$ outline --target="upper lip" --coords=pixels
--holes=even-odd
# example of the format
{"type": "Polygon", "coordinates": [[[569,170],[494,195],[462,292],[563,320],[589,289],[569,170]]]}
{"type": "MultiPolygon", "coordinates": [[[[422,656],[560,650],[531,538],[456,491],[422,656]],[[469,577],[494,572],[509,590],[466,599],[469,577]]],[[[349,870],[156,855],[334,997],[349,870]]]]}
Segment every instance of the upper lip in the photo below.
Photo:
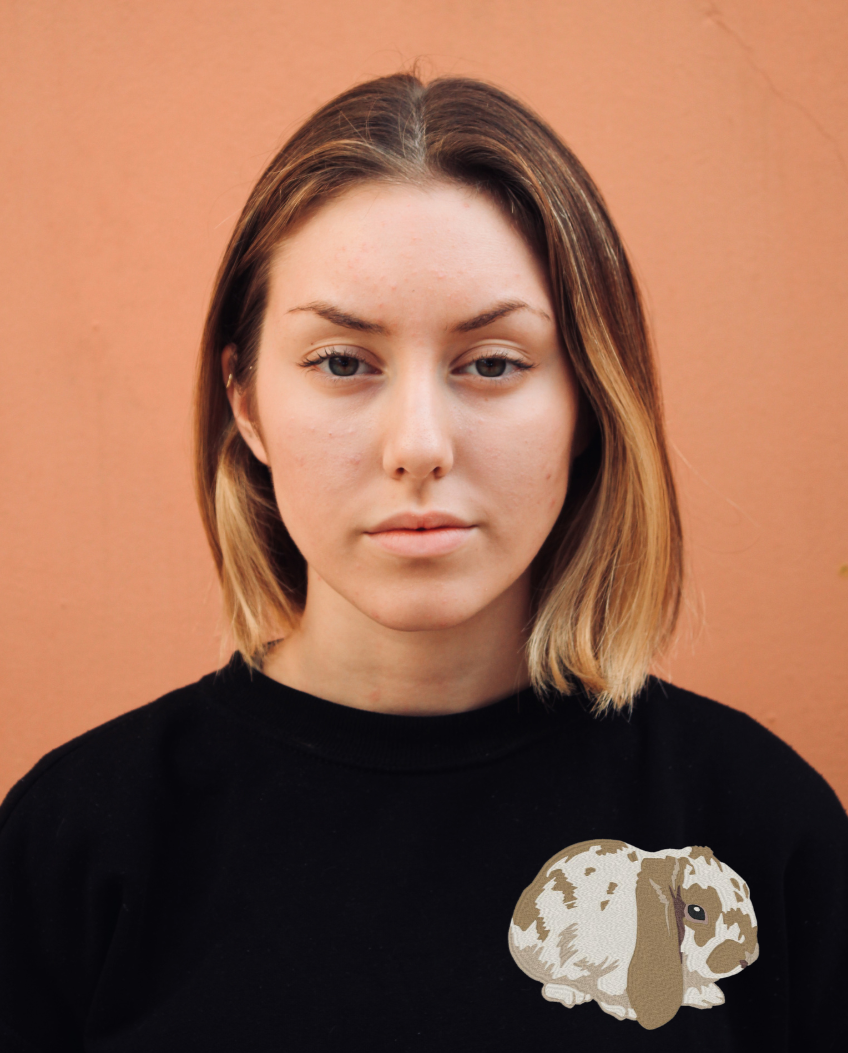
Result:
{"type": "Polygon", "coordinates": [[[468,528],[472,525],[458,517],[444,512],[436,511],[422,513],[399,513],[384,520],[366,532],[374,533],[397,530],[429,530],[443,528],[468,528]]]}

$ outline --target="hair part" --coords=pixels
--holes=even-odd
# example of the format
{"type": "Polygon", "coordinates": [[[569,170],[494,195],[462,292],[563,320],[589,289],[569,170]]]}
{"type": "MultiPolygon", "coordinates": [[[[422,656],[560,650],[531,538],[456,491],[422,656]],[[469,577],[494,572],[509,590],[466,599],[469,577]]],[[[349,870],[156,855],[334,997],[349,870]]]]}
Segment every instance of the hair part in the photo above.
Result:
{"type": "Polygon", "coordinates": [[[534,563],[534,612],[526,653],[535,689],[568,693],[582,685],[599,711],[629,705],[644,683],[652,662],[671,637],[680,609],[683,569],[681,521],[667,450],[658,380],[639,291],[620,238],[595,185],[574,155],[539,117],[500,89],[470,78],[438,78],[425,84],[413,74],[397,74],[356,86],[322,107],[288,140],[258,180],[237,223],[219,269],[202,338],[195,406],[196,478],[201,514],[222,587],[223,607],[234,644],[250,665],[258,666],[268,642],[294,629],[306,600],[306,564],[279,516],[269,469],[252,455],[237,429],[221,376],[221,353],[232,344],[237,350],[232,379],[250,396],[274,251],[319,207],[358,184],[381,181],[417,184],[443,180],[480,189],[502,206],[546,265],[563,343],[597,427],[588,449],[574,460],[563,512],[534,563]]]}

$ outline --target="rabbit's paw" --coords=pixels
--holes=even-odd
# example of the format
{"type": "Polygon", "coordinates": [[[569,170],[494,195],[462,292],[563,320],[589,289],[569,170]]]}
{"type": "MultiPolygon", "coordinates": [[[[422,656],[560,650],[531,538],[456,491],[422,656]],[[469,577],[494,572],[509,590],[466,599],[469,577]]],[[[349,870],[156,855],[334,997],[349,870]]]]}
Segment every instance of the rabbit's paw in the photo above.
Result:
{"type": "Polygon", "coordinates": [[[694,986],[688,988],[684,995],[683,1004],[698,1008],[710,1008],[724,1003],[724,995],[718,986],[714,983],[709,983],[699,987],[694,986]]]}
{"type": "Polygon", "coordinates": [[[550,1001],[556,1001],[568,1007],[587,1002],[592,1000],[591,996],[583,992],[564,984],[546,983],[542,992],[544,997],[550,1001]]]}
{"type": "Polygon", "coordinates": [[[620,1005],[601,1002],[599,1000],[598,1004],[603,1011],[621,1020],[628,1019],[636,1020],[636,1012],[631,1008],[620,1005]]]}

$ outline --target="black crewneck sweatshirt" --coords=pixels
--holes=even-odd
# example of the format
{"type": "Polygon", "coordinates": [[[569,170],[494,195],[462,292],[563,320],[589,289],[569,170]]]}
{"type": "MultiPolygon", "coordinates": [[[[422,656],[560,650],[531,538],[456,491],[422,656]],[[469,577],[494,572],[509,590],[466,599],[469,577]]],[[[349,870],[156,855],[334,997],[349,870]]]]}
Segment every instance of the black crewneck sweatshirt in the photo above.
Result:
{"type": "MultiPolygon", "coordinates": [[[[447,716],[403,717],[365,712],[305,695],[250,670],[236,657],[226,669],[87,733],[48,755],[10,792],[0,812],[0,1049],[6,1053],[257,1053],[332,1050],[546,1053],[563,1050],[781,1051],[846,1049],[848,974],[848,818],[830,788],[791,748],[742,713],[652,678],[629,713],[597,718],[581,695],[542,702],[529,690],[473,712],[447,716]],[[593,1001],[569,1007],[542,997],[542,984],[517,967],[507,937],[517,902],[547,861],[576,843],[610,844],[610,838],[650,853],[704,845],[747,883],[758,923],[759,959],[718,983],[726,1002],[705,1010],[683,1005],[669,1022],[650,1030],[633,1020],[616,1018],[593,1001]]],[[[564,910],[576,897],[554,880],[564,910]]]]}

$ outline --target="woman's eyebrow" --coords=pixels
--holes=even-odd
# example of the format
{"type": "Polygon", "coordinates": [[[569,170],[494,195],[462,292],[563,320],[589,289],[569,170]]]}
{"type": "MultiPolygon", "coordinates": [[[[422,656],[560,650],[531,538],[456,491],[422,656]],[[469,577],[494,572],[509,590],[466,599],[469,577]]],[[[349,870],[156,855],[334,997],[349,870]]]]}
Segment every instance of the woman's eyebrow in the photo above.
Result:
{"type": "Polygon", "coordinates": [[[465,333],[482,328],[507,315],[519,310],[529,310],[549,320],[549,315],[545,312],[535,308],[523,301],[517,300],[509,300],[500,302],[470,319],[452,327],[452,331],[465,333]]]}
{"type": "MultiPolygon", "coordinates": [[[[311,303],[292,308],[286,313],[307,312],[316,314],[337,326],[361,332],[387,335],[388,331],[386,327],[378,323],[368,321],[327,302],[316,301],[311,303]]],[[[529,310],[549,320],[547,313],[520,300],[509,300],[500,302],[467,320],[456,324],[451,328],[451,332],[466,333],[482,328],[507,315],[520,310],[529,310]]]]}
{"type": "Polygon", "coordinates": [[[303,312],[310,312],[318,315],[335,325],[357,331],[385,335],[387,332],[387,328],[377,323],[367,321],[326,302],[318,301],[292,308],[286,313],[303,312]]]}

